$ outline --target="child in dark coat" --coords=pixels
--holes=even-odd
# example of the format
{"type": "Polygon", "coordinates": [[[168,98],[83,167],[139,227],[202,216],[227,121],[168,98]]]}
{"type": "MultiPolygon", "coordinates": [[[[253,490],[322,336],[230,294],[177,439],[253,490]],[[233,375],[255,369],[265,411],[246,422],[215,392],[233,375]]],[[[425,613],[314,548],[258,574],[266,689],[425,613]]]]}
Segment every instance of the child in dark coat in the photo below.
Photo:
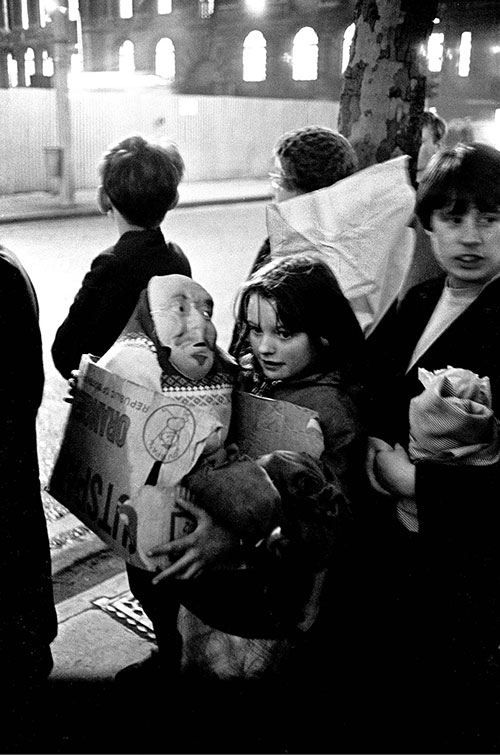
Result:
{"type": "Polygon", "coordinates": [[[139,136],[131,136],[110,147],[104,155],[99,168],[101,183],[98,190],[98,204],[102,214],[110,214],[115,221],[119,235],[117,243],[96,257],[84,279],[66,318],[57,331],[52,350],[54,364],[64,378],[69,378],[72,371],[78,369],[81,355],[89,353],[100,357],[110,348],[126,325],[135,308],[140,294],[152,276],[176,273],[191,277],[190,264],[180,247],[172,242],[166,242],[160,228],[167,212],[175,207],[178,201],[178,186],[184,173],[184,163],[176,146],[172,143],[162,146],[149,143],[139,136]]]}

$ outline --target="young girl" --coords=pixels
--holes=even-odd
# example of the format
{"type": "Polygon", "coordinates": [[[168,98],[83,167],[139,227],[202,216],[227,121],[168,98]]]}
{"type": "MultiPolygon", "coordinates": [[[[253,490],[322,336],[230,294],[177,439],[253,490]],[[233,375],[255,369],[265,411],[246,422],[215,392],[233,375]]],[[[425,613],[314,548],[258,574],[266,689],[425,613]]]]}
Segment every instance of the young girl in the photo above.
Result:
{"type": "Polygon", "coordinates": [[[326,474],[340,478],[347,500],[354,498],[364,446],[364,437],[361,420],[361,404],[364,357],[364,338],[358,322],[333,273],[327,264],[318,257],[302,253],[273,261],[256,272],[242,287],[238,303],[237,322],[241,336],[235,347],[235,356],[242,366],[241,387],[248,392],[310,408],[318,413],[325,445],[322,461],[326,474]],[[249,341],[251,354],[241,354],[249,341]]]}

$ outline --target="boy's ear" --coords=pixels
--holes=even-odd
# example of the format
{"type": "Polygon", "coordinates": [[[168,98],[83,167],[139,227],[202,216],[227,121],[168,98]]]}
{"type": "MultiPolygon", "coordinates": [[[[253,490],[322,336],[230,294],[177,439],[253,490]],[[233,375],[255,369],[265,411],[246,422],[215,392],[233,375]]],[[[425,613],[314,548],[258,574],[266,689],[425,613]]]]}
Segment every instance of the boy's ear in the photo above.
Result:
{"type": "Polygon", "coordinates": [[[173,201],[169,207],[168,210],[170,210],[174,209],[177,205],[179,201],[179,193],[177,190],[176,193],[175,197],[173,201]]]}
{"type": "Polygon", "coordinates": [[[102,185],[98,186],[97,198],[97,202],[100,212],[105,215],[114,208],[113,207],[109,198],[102,185]]]}

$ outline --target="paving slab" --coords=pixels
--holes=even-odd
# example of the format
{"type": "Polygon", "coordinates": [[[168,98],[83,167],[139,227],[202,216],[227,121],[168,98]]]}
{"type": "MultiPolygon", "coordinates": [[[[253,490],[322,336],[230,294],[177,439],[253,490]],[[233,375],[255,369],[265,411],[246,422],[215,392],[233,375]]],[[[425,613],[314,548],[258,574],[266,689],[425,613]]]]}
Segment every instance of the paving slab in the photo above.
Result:
{"type": "Polygon", "coordinates": [[[58,626],[58,636],[51,646],[55,664],[50,679],[111,680],[119,669],[146,658],[155,646],[155,637],[150,621],[130,593],[126,572],[123,572],[71,598],[57,604],[58,626]]]}

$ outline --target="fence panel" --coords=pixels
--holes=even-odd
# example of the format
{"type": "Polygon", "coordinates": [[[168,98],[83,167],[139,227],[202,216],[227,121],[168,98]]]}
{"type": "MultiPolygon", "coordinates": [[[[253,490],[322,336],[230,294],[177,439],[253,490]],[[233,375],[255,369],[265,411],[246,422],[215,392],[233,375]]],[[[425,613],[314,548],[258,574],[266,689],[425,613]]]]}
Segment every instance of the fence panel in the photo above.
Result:
{"type": "MultiPolygon", "coordinates": [[[[138,91],[72,91],[70,95],[73,163],[76,189],[97,186],[97,165],[104,150],[110,143],[133,133],[141,133],[145,138],[156,140],[166,137],[176,141],[186,162],[186,181],[263,176],[269,168],[271,149],[278,136],[287,130],[315,123],[337,127],[338,102],[178,95],[158,89],[138,91]]],[[[17,88],[0,90],[0,145],[3,157],[0,172],[0,192],[5,194],[48,189],[43,148],[58,146],[55,97],[54,90],[17,88]]]]}

